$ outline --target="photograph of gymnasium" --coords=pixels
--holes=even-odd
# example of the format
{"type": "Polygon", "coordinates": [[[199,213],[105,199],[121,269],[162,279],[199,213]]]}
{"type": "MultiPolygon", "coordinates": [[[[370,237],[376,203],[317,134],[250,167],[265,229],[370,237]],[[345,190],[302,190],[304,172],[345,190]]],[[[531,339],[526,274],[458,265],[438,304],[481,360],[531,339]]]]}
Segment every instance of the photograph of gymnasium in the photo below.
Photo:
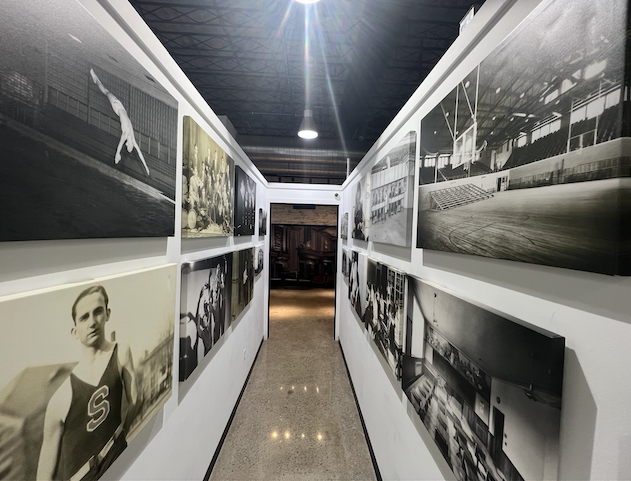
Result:
{"type": "Polygon", "coordinates": [[[0,3],[0,155],[4,160],[0,165],[0,241],[125,237],[158,237],[174,235],[177,132],[177,102],[76,0],[62,0],[44,3],[33,0],[5,0],[0,3]]]}
{"type": "Polygon", "coordinates": [[[231,306],[233,322],[251,301],[253,296],[254,280],[254,247],[242,250],[233,252],[232,273],[232,301],[231,306]]]}
{"type": "Polygon", "coordinates": [[[257,251],[257,262],[255,270],[255,275],[258,276],[263,271],[264,265],[264,252],[263,248],[258,248],[257,251]]]}
{"type": "Polygon", "coordinates": [[[402,272],[368,258],[367,267],[367,303],[364,318],[370,338],[374,341],[382,355],[386,360],[396,378],[401,380],[401,374],[403,351],[403,331],[405,274],[402,272]]]}
{"type": "Polygon", "coordinates": [[[39,479],[98,479],[171,396],[175,310],[176,265],[167,265],[119,275],[0,298],[0,319],[3,334],[0,339],[0,462],[2,479],[16,480],[39,479]]]}
{"type": "Polygon", "coordinates": [[[627,249],[624,263],[618,254],[627,239],[621,239],[620,227],[629,216],[629,202],[619,202],[619,194],[628,197],[631,169],[629,131],[627,100],[624,91],[625,52],[628,2],[617,0],[579,0],[573,1],[545,0],[484,60],[421,121],[419,206],[417,247],[498,258],[610,274],[631,275],[627,249]]]}
{"type": "Polygon", "coordinates": [[[188,263],[182,263],[180,325],[180,349],[179,380],[183,381],[187,379],[205,356],[224,334],[231,322],[232,252],[224,255],[188,263]]]}
{"type": "Polygon", "coordinates": [[[233,230],[234,186],[233,182],[234,162],[216,142],[189,116],[184,116],[183,121],[182,225],[182,238],[226,236],[232,236],[233,230]]]}
{"type": "Polygon", "coordinates": [[[340,233],[341,239],[345,240],[348,239],[348,225],[349,215],[347,211],[343,216],[341,220],[340,233]]]}
{"type": "Polygon", "coordinates": [[[261,208],[259,208],[259,236],[265,236],[267,233],[267,211],[261,208]]]}
{"type": "Polygon", "coordinates": [[[236,166],[235,183],[235,191],[234,236],[254,235],[255,231],[255,215],[256,207],[255,203],[256,195],[256,183],[238,166],[236,166]]]}
{"type": "Polygon", "coordinates": [[[370,210],[371,241],[407,247],[411,246],[414,194],[414,175],[416,151],[416,132],[411,131],[384,157],[372,167],[370,176],[371,196],[370,210]]]}
{"type": "Polygon", "coordinates": [[[364,178],[360,178],[356,185],[351,189],[354,194],[353,215],[352,238],[367,241],[369,240],[369,224],[370,202],[370,174],[367,174],[364,178]]]}
{"type": "Polygon", "coordinates": [[[407,320],[402,387],[408,398],[458,480],[482,479],[507,480],[558,480],[559,444],[565,339],[496,313],[447,292],[433,285],[408,276],[407,320]]]}
{"type": "Polygon", "coordinates": [[[356,251],[352,250],[349,257],[349,288],[348,290],[350,302],[353,307],[359,321],[363,324],[364,320],[364,314],[366,306],[366,254],[360,254],[356,251]]]}

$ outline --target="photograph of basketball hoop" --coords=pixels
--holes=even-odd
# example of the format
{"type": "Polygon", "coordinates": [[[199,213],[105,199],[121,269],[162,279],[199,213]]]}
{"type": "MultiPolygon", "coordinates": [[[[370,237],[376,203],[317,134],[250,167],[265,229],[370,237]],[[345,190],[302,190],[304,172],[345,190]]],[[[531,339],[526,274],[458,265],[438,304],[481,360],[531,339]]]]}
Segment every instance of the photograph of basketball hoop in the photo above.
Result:
{"type": "Polygon", "coordinates": [[[184,116],[183,123],[182,226],[182,238],[225,236],[231,236],[233,232],[234,188],[234,161],[226,153],[191,117],[184,116]]]}
{"type": "Polygon", "coordinates": [[[256,183],[238,166],[236,166],[235,183],[235,189],[234,193],[235,197],[234,230],[234,236],[254,235],[255,231],[256,193],[256,183]]]}
{"type": "Polygon", "coordinates": [[[421,120],[419,197],[418,206],[418,247],[610,274],[631,275],[629,231],[619,229],[630,216],[631,166],[630,161],[629,122],[623,119],[625,52],[628,11],[627,2],[574,0],[570,10],[562,0],[545,0],[485,59],[475,68],[434,108],[421,120]]]}
{"type": "Polygon", "coordinates": [[[7,0],[0,2],[0,66],[0,156],[7,160],[0,163],[0,241],[129,237],[161,237],[174,235],[177,137],[177,101],[76,0],[61,0],[44,4],[37,1],[7,0]]]}
{"type": "Polygon", "coordinates": [[[48,479],[99,479],[171,395],[175,314],[176,265],[167,265],[149,269],[0,298],[0,364],[0,459],[2,463],[2,478],[7,480],[48,479]]]}
{"type": "Polygon", "coordinates": [[[347,211],[342,217],[340,227],[340,233],[341,239],[345,240],[348,239],[348,225],[349,215],[347,211]]]}
{"type": "Polygon", "coordinates": [[[559,445],[565,342],[564,338],[491,310],[424,281],[408,276],[407,321],[402,387],[415,411],[459,481],[474,479],[558,480],[559,445]]]}
{"type": "Polygon", "coordinates": [[[179,380],[183,381],[187,379],[202,360],[225,333],[231,322],[232,252],[224,255],[182,264],[180,324],[180,331],[179,380]]]}
{"type": "Polygon", "coordinates": [[[249,248],[233,252],[232,273],[232,301],[231,305],[232,315],[232,320],[236,320],[252,299],[254,287],[254,248],[249,248]]]}
{"type": "Polygon", "coordinates": [[[353,211],[352,238],[365,241],[369,240],[370,203],[370,172],[362,178],[352,187],[352,191],[354,200],[353,207],[353,211]]]}
{"type": "Polygon", "coordinates": [[[400,140],[397,145],[375,164],[370,172],[371,200],[370,209],[371,241],[407,247],[411,246],[414,193],[414,172],[416,148],[416,132],[411,131],[400,140]]]}
{"type": "Polygon", "coordinates": [[[364,318],[369,336],[375,343],[397,379],[401,379],[401,374],[403,350],[404,302],[405,274],[373,259],[367,258],[367,303],[364,318]]]}

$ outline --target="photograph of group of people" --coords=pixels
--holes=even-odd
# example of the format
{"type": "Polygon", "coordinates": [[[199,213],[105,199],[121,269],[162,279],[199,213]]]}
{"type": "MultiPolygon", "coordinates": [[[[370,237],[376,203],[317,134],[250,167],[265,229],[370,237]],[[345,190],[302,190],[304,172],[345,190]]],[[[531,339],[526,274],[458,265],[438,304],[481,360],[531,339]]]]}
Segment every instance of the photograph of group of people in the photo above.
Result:
{"type": "Polygon", "coordinates": [[[256,195],[256,183],[237,165],[235,177],[235,204],[234,227],[234,236],[254,235],[255,231],[256,195]]]}
{"type": "Polygon", "coordinates": [[[0,298],[0,322],[3,334],[0,338],[0,462],[2,479],[98,479],[125,449],[127,445],[171,395],[172,379],[176,270],[174,264],[60,287],[0,298]],[[41,312],[46,312],[46,322],[42,322],[41,312]]]}
{"type": "Polygon", "coordinates": [[[225,152],[191,117],[185,116],[183,120],[183,129],[184,135],[183,152],[182,199],[182,238],[195,237],[228,236],[233,235],[234,184],[233,185],[234,162],[225,152]]]}
{"type": "Polygon", "coordinates": [[[180,330],[180,381],[186,380],[202,360],[225,333],[231,322],[232,253],[188,263],[182,264],[180,330]]]}

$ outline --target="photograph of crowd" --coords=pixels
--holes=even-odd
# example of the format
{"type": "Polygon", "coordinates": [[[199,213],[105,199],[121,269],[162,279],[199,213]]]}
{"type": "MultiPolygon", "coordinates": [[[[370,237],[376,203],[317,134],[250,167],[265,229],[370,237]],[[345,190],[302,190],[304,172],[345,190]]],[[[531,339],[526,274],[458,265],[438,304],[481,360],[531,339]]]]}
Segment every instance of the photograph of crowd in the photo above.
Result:
{"type": "Polygon", "coordinates": [[[516,29],[477,66],[435,107],[421,120],[419,197],[417,247],[518,261],[616,275],[631,275],[631,246],[629,230],[618,228],[631,214],[631,149],[626,138],[631,135],[625,90],[625,66],[629,63],[626,38],[629,3],[616,0],[575,0],[570,8],[563,0],[543,0],[516,29]]]}
{"type": "Polygon", "coordinates": [[[182,238],[221,236],[231,236],[233,232],[233,213],[234,191],[233,177],[234,171],[234,162],[225,152],[191,117],[185,116],[183,120],[183,163],[182,186],[182,238]]]}
{"type": "Polygon", "coordinates": [[[484,479],[505,480],[558,480],[559,446],[565,339],[488,309],[408,275],[407,321],[402,386],[410,402],[458,480],[484,479]]]}
{"type": "Polygon", "coordinates": [[[352,238],[367,241],[369,240],[370,201],[370,173],[363,178],[360,178],[352,189],[354,194],[353,213],[352,238]]]}
{"type": "Polygon", "coordinates": [[[175,264],[0,298],[0,322],[3,334],[0,338],[0,478],[10,480],[59,479],[99,479],[171,395],[172,378],[176,272],[175,264]],[[46,322],[42,322],[42,312],[46,312],[46,322]]]}
{"type": "Polygon", "coordinates": [[[254,235],[255,231],[256,193],[256,183],[238,166],[236,166],[235,185],[235,193],[234,236],[254,235]]]}
{"type": "Polygon", "coordinates": [[[233,322],[239,316],[252,299],[254,286],[254,247],[242,250],[233,252],[232,275],[232,301],[231,308],[233,322]]]}
{"type": "Polygon", "coordinates": [[[402,359],[403,355],[404,301],[405,274],[368,257],[367,268],[367,303],[364,318],[369,335],[373,340],[390,367],[397,379],[401,379],[402,359]]]}
{"type": "Polygon", "coordinates": [[[45,3],[37,1],[5,0],[0,3],[0,155],[6,161],[0,162],[0,241],[130,237],[164,237],[174,235],[177,139],[177,101],[76,0],[62,0],[45,3]]]}
{"type": "Polygon", "coordinates": [[[371,196],[371,214],[370,218],[371,232],[370,241],[407,247],[411,246],[414,199],[414,178],[417,132],[411,131],[384,157],[372,167],[370,176],[371,196]]]}
{"type": "Polygon", "coordinates": [[[180,324],[180,357],[179,380],[183,381],[187,379],[205,356],[224,334],[231,322],[232,253],[219,256],[182,264],[180,324]]]}

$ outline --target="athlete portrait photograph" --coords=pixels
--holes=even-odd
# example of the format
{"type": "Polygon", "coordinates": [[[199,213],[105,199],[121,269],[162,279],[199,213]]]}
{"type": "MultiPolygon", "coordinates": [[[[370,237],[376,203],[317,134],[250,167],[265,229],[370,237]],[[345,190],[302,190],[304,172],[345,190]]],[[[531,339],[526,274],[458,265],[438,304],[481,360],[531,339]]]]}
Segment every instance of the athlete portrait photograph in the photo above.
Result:
{"type": "Polygon", "coordinates": [[[0,377],[0,457],[3,479],[74,480],[98,480],[125,449],[133,438],[171,395],[173,357],[175,266],[165,266],[68,286],[0,298],[0,320],[7,335],[0,340],[0,356],[3,368],[0,377]],[[32,340],[26,344],[20,341],[26,338],[32,340]]]}

